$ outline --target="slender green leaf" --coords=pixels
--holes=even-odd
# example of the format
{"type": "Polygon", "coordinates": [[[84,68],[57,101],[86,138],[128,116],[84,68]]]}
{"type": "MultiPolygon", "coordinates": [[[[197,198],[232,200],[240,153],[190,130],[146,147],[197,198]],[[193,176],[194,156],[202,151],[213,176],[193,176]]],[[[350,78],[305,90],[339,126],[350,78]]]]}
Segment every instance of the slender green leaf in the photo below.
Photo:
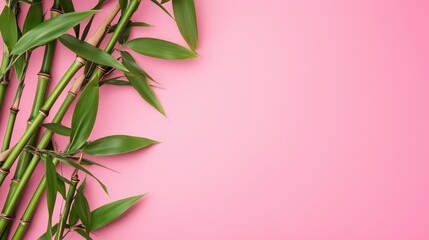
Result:
{"type": "Polygon", "coordinates": [[[151,86],[145,78],[141,76],[137,75],[135,75],[125,74],[125,75],[131,84],[143,98],[143,99],[151,105],[156,109],[162,114],[165,115],[165,112],[161,104],[151,86]]]}
{"type": "Polygon", "coordinates": [[[85,230],[79,229],[74,230],[80,235],[86,239],[87,240],[92,240],[92,239],[89,234],[90,233],[83,231],[85,230]]]}
{"type": "Polygon", "coordinates": [[[165,7],[160,3],[156,0],[151,0],[151,2],[152,2],[156,5],[161,9],[172,18],[173,18],[173,17],[165,7]]]}
{"type": "Polygon", "coordinates": [[[196,14],[194,0],[172,0],[173,10],[176,22],[181,33],[183,37],[193,51],[197,48],[198,42],[198,32],[196,14]]]}
{"type": "Polygon", "coordinates": [[[64,136],[70,136],[71,134],[71,128],[69,128],[59,123],[45,123],[47,124],[42,124],[42,126],[55,133],[64,136]]]}
{"type": "MultiPolygon", "coordinates": [[[[152,25],[142,22],[135,22],[129,21],[129,24],[128,22],[127,27],[152,27],[152,25]]],[[[110,33],[114,32],[117,26],[117,24],[114,25],[113,25],[108,29],[108,33],[110,33]]]]}
{"type": "Polygon", "coordinates": [[[14,65],[14,67],[17,79],[20,81],[22,81],[24,77],[28,64],[27,58],[28,59],[29,59],[30,53],[26,54],[24,54],[20,55],[18,59],[16,61],[14,65]]]}
{"type": "Polygon", "coordinates": [[[171,0],[162,0],[161,3],[162,4],[164,4],[170,1],[171,0]]]}
{"type": "Polygon", "coordinates": [[[158,142],[150,139],[138,137],[122,135],[113,135],[96,140],[87,144],[83,150],[83,152],[90,155],[103,156],[114,155],[126,153],[135,151],[149,146],[158,143],[158,142]]]}
{"type": "Polygon", "coordinates": [[[19,33],[18,27],[17,23],[16,18],[12,10],[7,6],[5,6],[1,14],[0,15],[0,30],[3,40],[3,41],[9,49],[12,49],[18,41],[19,33]]]}
{"type": "Polygon", "coordinates": [[[45,155],[44,157],[46,176],[47,201],[49,218],[48,223],[48,227],[47,231],[50,238],[52,238],[52,230],[51,232],[52,222],[53,210],[54,210],[57,192],[57,173],[54,165],[51,158],[45,155]]]}
{"type": "Polygon", "coordinates": [[[56,188],[58,192],[59,192],[64,199],[66,199],[66,193],[65,182],[60,178],[58,174],[57,175],[57,181],[56,188]]]}
{"type": "Polygon", "coordinates": [[[85,11],[81,12],[68,13],[63,14],[56,17],[43,22],[39,24],[21,37],[12,50],[11,55],[18,55],[23,53],[37,46],[43,45],[57,38],[62,35],[71,28],[75,26],[88,17],[96,13],[96,11],[85,11]]]}
{"type": "Polygon", "coordinates": [[[91,80],[82,92],[81,96],[78,101],[75,108],[72,118],[70,141],[68,151],[71,153],[77,152],[86,142],[92,130],[95,123],[98,108],[99,94],[99,86],[97,80],[91,80]]]}
{"type": "Polygon", "coordinates": [[[85,179],[78,189],[75,199],[75,204],[77,209],[77,213],[82,222],[83,226],[90,227],[91,225],[91,213],[89,205],[84,193],[84,189],[86,184],[86,179],[85,179]]]}
{"type": "Polygon", "coordinates": [[[127,198],[110,203],[100,207],[91,212],[92,225],[90,229],[92,231],[102,228],[116,219],[143,197],[145,196],[145,194],[127,198]]]}
{"type": "MultiPolygon", "coordinates": [[[[85,27],[81,37],[80,39],[83,40],[85,40],[87,36],[92,25],[94,19],[94,15],[93,15],[88,22],[85,27]]],[[[99,0],[97,4],[90,10],[96,10],[100,9],[105,2],[105,0],[99,0]]]]}
{"type": "MultiPolygon", "coordinates": [[[[63,10],[64,10],[65,13],[68,13],[75,12],[75,7],[74,9],[73,1],[71,0],[61,0],[60,2],[63,10]]],[[[80,33],[80,24],[79,24],[75,26],[74,27],[75,36],[78,38],[80,33]]]]}
{"type": "Polygon", "coordinates": [[[135,51],[141,54],[152,57],[163,59],[168,59],[177,60],[188,59],[197,57],[197,55],[192,51],[184,47],[174,43],[159,39],[151,38],[137,38],[130,41],[126,43],[126,46],[135,51]]]}
{"type": "MultiPolygon", "coordinates": [[[[43,235],[38,238],[38,240],[50,240],[53,238],[48,236],[48,232],[45,232],[43,235]]],[[[52,226],[51,231],[52,234],[55,234],[57,232],[58,228],[58,224],[54,224],[56,225],[52,226]]]]}
{"type": "Polygon", "coordinates": [[[111,55],[104,51],[87,43],[67,34],[65,34],[59,38],[62,44],[74,52],[79,56],[90,61],[104,66],[108,66],[127,72],[127,69],[111,55]]]}
{"type": "Polygon", "coordinates": [[[128,42],[129,35],[130,37],[131,30],[131,26],[127,26],[122,33],[118,40],[118,41],[122,46],[127,40],[128,42]]]}
{"type": "Polygon", "coordinates": [[[78,211],[78,207],[76,205],[76,201],[74,201],[70,211],[68,220],[68,224],[72,226],[76,224],[77,223],[79,219],[77,211],[78,211]]]}
{"type": "Polygon", "coordinates": [[[124,62],[126,62],[127,66],[128,66],[127,69],[134,75],[140,75],[151,80],[155,82],[155,81],[146,71],[141,68],[132,56],[131,54],[125,51],[119,51],[124,62]]]}
{"type": "Polygon", "coordinates": [[[43,22],[43,10],[41,2],[41,0],[35,0],[29,9],[23,26],[23,31],[24,35],[26,33],[42,22],[43,22]]]}
{"type": "Polygon", "coordinates": [[[124,12],[126,10],[128,2],[128,0],[119,0],[120,8],[121,8],[121,12],[124,12]]]}
{"type": "Polygon", "coordinates": [[[108,79],[100,82],[100,86],[107,85],[124,86],[130,86],[131,84],[130,82],[123,80],[122,80],[115,78],[111,78],[113,79],[108,79]]]}

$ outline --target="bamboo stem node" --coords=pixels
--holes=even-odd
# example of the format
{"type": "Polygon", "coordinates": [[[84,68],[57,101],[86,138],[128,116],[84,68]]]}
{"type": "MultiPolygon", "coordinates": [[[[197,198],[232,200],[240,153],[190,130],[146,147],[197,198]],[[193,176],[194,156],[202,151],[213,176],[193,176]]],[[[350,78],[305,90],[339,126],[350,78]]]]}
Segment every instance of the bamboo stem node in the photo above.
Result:
{"type": "Polygon", "coordinates": [[[2,218],[7,221],[9,221],[9,222],[14,220],[16,218],[13,216],[9,216],[3,213],[1,213],[0,216],[0,218],[2,218]]]}
{"type": "Polygon", "coordinates": [[[86,60],[81,57],[77,57],[76,60],[78,62],[83,66],[86,64],[86,60]]]}
{"type": "Polygon", "coordinates": [[[18,113],[19,111],[19,109],[14,107],[11,107],[10,110],[12,113],[18,113]]]}
{"type": "Polygon", "coordinates": [[[0,173],[6,176],[10,173],[10,171],[6,169],[0,168],[0,173]]]}
{"type": "Polygon", "coordinates": [[[24,226],[28,226],[31,222],[30,221],[26,221],[21,219],[20,222],[20,224],[24,226]]]}
{"type": "Polygon", "coordinates": [[[47,117],[49,114],[49,112],[43,109],[39,109],[39,112],[43,115],[45,116],[43,117],[47,117]]]}

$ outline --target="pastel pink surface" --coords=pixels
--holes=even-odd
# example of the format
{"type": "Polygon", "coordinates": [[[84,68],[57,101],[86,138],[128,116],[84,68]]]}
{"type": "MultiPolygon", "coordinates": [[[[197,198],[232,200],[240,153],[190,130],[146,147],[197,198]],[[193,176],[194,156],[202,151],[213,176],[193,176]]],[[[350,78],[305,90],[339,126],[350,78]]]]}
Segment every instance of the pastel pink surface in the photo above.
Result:
{"type": "MultiPolygon", "coordinates": [[[[103,86],[98,120],[91,139],[119,133],[149,137],[162,141],[159,145],[143,151],[118,157],[93,158],[117,170],[121,175],[99,169],[93,170],[109,187],[110,197],[105,195],[93,180],[88,181],[89,198],[92,209],[116,199],[148,192],[148,196],[122,218],[107,228],[96,232],[94,239],[198,240],[285,239],[390,239],[429,239],[429,199],[429,81],[429,40],[428,23],[429,1],[342,1],[338,0],[264,1],[208,1],[196,0],[200,33],[199,59],[179,62],[158,60],[139,56],[138,60],[163,86],[157,92],[167,112],[168,120],[152,109],[131,88],[103,86]]],[[[173,21],[147,0],[142,5],[133,19],[150,23],[157,27],[135,30],[132,37],[143,36],[161,37],[184,45],[173,21]]],[[[30,66],[21,110],[19,114],[14,143],[24,130],[34,92],[40,61],[34,61],[30,66]]],[[[75,55],[61,46],[55,59],[54,82],[58,80],[75,55]]],[[[35,239],[46,230],[46,210],[39,209],[26,239],[35,239]]],[[[79,1],[78,10],[91,8],[96,1],[79,1]]],[[[3,111],[0,119],[3,129],[8,115],[3,111]]],[[[40,170],[32,183],[34,189],[41,175],[40,170]]],[[[44,51],[37,49],[33,58],[40,58],[44,51]]],[[[67,139],[56,137],[60,145],[64,147],[67,139]]],[[[10,106],[13,93],[9,95],[5,106],[10,106]]],[[[101,22],[102,16],[97,16],[96,23],[101,22]]],[[[64,123],[70,123],[70,113],[64,123]]],[[[16,215],[21,217],[22,207],[16,215]]]]}

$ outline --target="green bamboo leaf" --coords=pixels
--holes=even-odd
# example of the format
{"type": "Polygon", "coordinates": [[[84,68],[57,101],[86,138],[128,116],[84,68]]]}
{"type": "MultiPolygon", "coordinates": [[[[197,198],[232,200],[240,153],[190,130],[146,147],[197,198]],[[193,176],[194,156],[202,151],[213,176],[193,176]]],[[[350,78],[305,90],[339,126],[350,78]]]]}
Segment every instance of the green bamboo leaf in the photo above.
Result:
{"type": "Polygon", "coordinates": [[[162,0],[161,3],[162,4],[164,4],[170,1],[171,0],[162,0]]]}
{"type": "MultiPolygon", "coordinates": [[[[152,27],[152,25],[142,22],[135,22],[129,21],[129,24],[128,22],[127,27],[152,27]]],[[[117,24],[114,25],[113,25],[108,29],[108,33],[110,33],[114,32],[117,26],[117,24]]]]}
{"type": "Polygon", "coordinates": [[[113,79],[109,79],[102,81],[101,81],[99,85],[101,86],[106,85],[123,86],[130,86],[131,84],[130,82],[123,80],[118,79],[116,78],[111,78],[113,79]]]}
{"type": "MultiPolygon", "coordinates": [[[[28,61],[26,60],[30,57],[27,57],[27,54],[23,53],[25,54],[20,55],[18,59],[16,61],[14,65],[14,67],[17,79],[20,81],[22,81],[24,77],[28,65],[28,61]]],[[[30,56],[30,53],[28,53],[28,56],[30,56]]]]}
{"type": "Polygon", "coordinates": [[[74,230],[80,235],[86,239],[87,240],[92,240],[92,239],[89,234],[90,233],[83,231],[85,230],[79,229],[74,230]]]}
{"type": "Polygon", "coordinates": [[[23,34],[27,33],[28,31],[32,29],[43,21],[43,11],[42,7],[41,0],[34,0],[28,11],[26,18],[24,22],[23,29],[23,34]]]}
{"type": "MultiPolygon", "coordinates": [[[[48,233],[49,232],[45,232],[43,235],[38,238],[38,240],[51,240],[52,238],[53,237],[49,238],[48,233]]],[[[56,225],[52,226],[51,231],[52,234],[55,234],[57,232],[58,228],[58,224],[54,224],[56,225]]]]}
{"type": "Polygon", "coordinates": [[[128,67],[126,68],[134,75],[140,75],[151,80],[155,82],[155,80],[144,70],[140,67],[130,53],[129,53],[125,51],[119,51],[121,55],[121,56],[127,64],[128,67]]]}
{"type": "Polygon", "coordinates": [[[173,10],[176,22],[181,33],[183,37],[193,51],[197,48],[198,42],[198,32],[196,14],[194,0],[172,0],[173,10]]]}
{"type": "Polygon", "coordinates": [[[76,12],[63,14],[56,17],[43,22],[39,24],[21,37],[12,50],[11,55],[18,55],[23,53],[37,46],[43,45],[57,38],[62,35],[66,32],[71,28],[75,26],[88,17],[96,13],[96,11],[90,11],[76,12]]]}
{"type": "MultiPolygon", "coordinates": [[[[72,0],[62,0],[60,2],[63,10],[66,14],[67,13],[75,12],[75,9],[72,0]]],[[[74,27],[75,36],[78,38],[80,33],[80,24],[79,24],[74,27]]]]}
{"type": "MultiPolygon", "coordinates": [[[[65,182],[59,177],[57,177],[57,181],[56,188],[57,190],[61,195],[65,200],[66,198],[66,193],[65,182]]],[[[57,176],[59,176],[58,173],[57,176]]]]}
{"type": "Polygon", "coordinates": [[[12,49],[18,41],[19,33],[18,27],[17,23],[16,18],[12,10],[7,6],[5,6],[1,14],[0,15],[0,31],[4,42],[8,48],[8,49],[12,49]]]}
{"type": "Polygon", "coordinates": [[[79,219],[77,211],[78,211],[78,208],[76,206],[76,202],[74,201],[70,211],[68,220],[68,224],[72,226],[76,224],[77,223],[79,219]]]}
{"type": "Polygon", "coordinates": [[[70,137],[70,143],[68,149],[69,153],[74,153],[78,151],[86,142],[94,126],[97,114],[99,97],[99,86],[97,81],[93,80],[88,83],[88,84],[83,91],[76,105],[75,110],[72,117],[71,132],[70,137]]]}
{"type": "MultiPolygon", "coordinates": [[[[94,15],[93,15],[88,22],[85,27],[81,37],[80,39],[83,40],[85,40],[87,36],[92,25],[94,19],[94,15]]],[[[99,0],[97,4],[90,10],[99,10],[105,2],[105,0],[99,0]]]]}
{"type": "Polygon", "coordinates": [[[57,187],[57,173],[54,165],[51,158],[48,156],[44,155],[45,168],[46,174],[45,172],[46,180],[47,201],[48,209],[48,213],[49,217],[48,222],[48,230],[47,228],[48,237],[52,238],[52,229],[51,231],[52,224],[52,220],[53,212],[55,205],[57,190],[56,185],[57,187]]]}
{"type": "Polygon", "coordinates": [[[143,98],[143,99],[151,105],[156,109],[162,114],[165,116],[165,112],[161,104],[151,86],[145,78],[141,76],[137,75],[125,74],[128,80],[131,84],[143,98]]]}
{"type": "Polygon", "coordinates": [[[86,179],[85,179],[78,189],[77,193],[75,197],[75,204],[77,209],[77,213],[80,220],[81,218],[82,224],[86,227],[90,227],[91,225],[91,213],[89,205],[87,200],[84,194],[84,190],[86,183],[86,179]]]}
{"type": "Polygon", "coordinates": [[[121,154],[135,151],[149,146],[155,144],[160,143],[150,139],[132,136],[120,135],[113,135],[96,140],[87,144],[83,150],[83,152],[90,155],[101,156],[105,156],[121,154]]]}
{"type": "Polygon", "coordinates": [[[121,9],[121,12],[124,12],[126,10],[128,2],[128,0],[119,0],[119,4],[121,9]]]}
{"type": "Polygon", "coordinates": [[[93,231],[102,228],[116,219],[143,197],[145,196],[145,194],[127,198],[110,203],[100,207],[91,212],[92,225],[89,231],[93,231]]]}
{"type": "Polygon", "coordinates": [[[47,124],[42,124],[42,126],[55,133],[64,136],[70,136],[71,134],[71,128],[69,128],[61,124],[57,123],[45,123],[47,124]]]}
{"type": "Polygon", "coordinates": [[[59,38],[62,44],[74,52],[79,56],[90,61],[100,65],[112,67],[126,72],[129,71],[125,67],[112,56],[106,52],[85,42],[78,39],[70,35],[66,34],[59,38]]]}
{"type": "Polygon", "coordinates": [[[180,60],[194,58],[198,56],[192,51],[184,47],[174,43],[159,39],[151,38],[138,38],[129,41],[125,45],[136,52],[148,56],[163,59],[180,60]]]}
{"type": "Polygon", "coordinates": [[[131,33],[131,26],[127,26],[122,33],[118,40],[118,41],[122,46],[127,40],[128,42],[128,39],[131,33]]]}
{"type": "Polygon", "coordinates": [[[156,0],[151,0],[151,2],[152,2],[156,5],[167,14],[172,18],[173,18],[173,17],[165,7],[160,3],[156,0]]]}

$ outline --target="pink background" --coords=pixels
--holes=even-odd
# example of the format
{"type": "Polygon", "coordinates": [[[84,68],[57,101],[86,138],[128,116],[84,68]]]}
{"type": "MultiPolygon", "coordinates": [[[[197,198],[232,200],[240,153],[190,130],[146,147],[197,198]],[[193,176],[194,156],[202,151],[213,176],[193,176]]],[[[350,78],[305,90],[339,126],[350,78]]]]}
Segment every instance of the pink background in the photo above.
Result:
{"type": "MultiPolygon", "coordinates": [[[[148,106],[131,88],[103,86],[98,120],[91,139],[121,133],[150,137],[164,142],[147,150],[119,157],[93,158],[121,172],[117,174],[101,169],[93,169],[109,187],[111,194],[107,197],[92,179],[88,185],[90,204],[93,209],[112,200],[148,192],[148,196],[116,223],[105,229],[96,232],[93,239],[204,240],[363,239],[429,239],[429,147],[429,31],[429,2],[420,0],[384,1],[365,0],[355,1],[334,0],[266,1],[228,0],[208,1],[196,0],[200,33],[199,59],[179,62],[138,57],[139,62],[162,84],[163,89],[156,90],[168,114],[168,120],[148,106]]],[[[133,36],[155,36],[184,44],[173,21],[147,0],[142,5],[134,19],[151,23],[157,27],[134,31],[133,36]]],[[[30,67],[14,142],[24,129],[35,87],[35,82],[40,63],[35,60],[30,67]]],[[[73,54],[61,47],[53,75],[56,82],[73,59],[73,54]]],[[[34,239],[46,229],[46,209],[40,209],[27,239],[34,239]]],[[[79,1],[78,10],[89,9],[96,1],[79,1]]],[[[3,130],[7,115],[4,111],[0,119],[3,130]]],[[[56,141],[65,147],[66,139],[57,137],[56,141]]],[[[34,59],[42,56],[40,49],[35,52],[34,59]]],[[[5,106],[10,106],[11,93],[5,106]]]]}

